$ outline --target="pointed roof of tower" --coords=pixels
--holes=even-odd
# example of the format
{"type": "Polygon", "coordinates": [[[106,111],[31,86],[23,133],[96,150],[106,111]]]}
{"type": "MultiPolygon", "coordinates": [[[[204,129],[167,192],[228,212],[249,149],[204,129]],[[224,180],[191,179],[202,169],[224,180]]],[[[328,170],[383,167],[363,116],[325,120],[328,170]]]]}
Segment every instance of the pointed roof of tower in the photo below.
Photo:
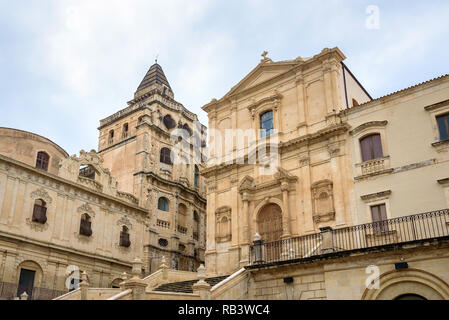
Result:
{"type": "Polygon", "coordinates": [[[170,90],[172,90],[166,77],[163,71],[161,66],[156,62],[156,63],[152,65],[141,82],[136,92],[138,92],[144,89],[153,85],[154,84],[158,84],[167,86],[170,90]]]}

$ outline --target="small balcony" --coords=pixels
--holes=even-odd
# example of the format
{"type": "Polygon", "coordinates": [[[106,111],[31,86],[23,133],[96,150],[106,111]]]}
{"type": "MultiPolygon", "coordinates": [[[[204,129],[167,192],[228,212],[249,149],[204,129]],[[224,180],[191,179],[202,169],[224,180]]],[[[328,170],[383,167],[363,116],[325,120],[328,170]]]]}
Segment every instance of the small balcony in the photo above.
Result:
{"type": "Polygon", "coordinates": [[[390,159],[388,155],[384,157],[371,160],[356,164],[356,180],[364,178],[370,176],[392,172],[394,170],[390,166],[390,159]]]}
{"type": "Polygon", "coordinates": [[[179,225],[178,226],[178,232],[182,234],[187,234],[187,228],[183,226],[179,225]]]}
{"type": "Polygon", "coordinates": [[[157,222],[157,226],[163,228],[170,229],[170,222],[158,219],[157,222]]]}
{"type": "Polygon", "coordinates": [[[400,244],[411,244],[434,239],[445,238],[449,239],[449,209],[436,211],[407,216],[376,222],[338,229],[326,228],[321,229],[321,233],[314,234],[266,243],[257,239],[251,247],[250,260],[250,265],[258,265],[275,264],[280,262],[306,259],[341,252],[362,251],[372,248],[386,248],[400,244]]]}

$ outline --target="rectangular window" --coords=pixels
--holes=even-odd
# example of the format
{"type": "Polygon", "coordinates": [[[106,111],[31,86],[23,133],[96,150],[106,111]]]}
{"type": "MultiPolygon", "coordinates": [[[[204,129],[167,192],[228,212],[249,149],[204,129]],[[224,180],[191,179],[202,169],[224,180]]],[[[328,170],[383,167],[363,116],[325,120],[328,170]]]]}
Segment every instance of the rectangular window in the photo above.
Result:
{"type": "Polygon", "coordinates": [[[272,111],[268,111],[261,115],[260,120],[261,136],[262,138],[270,136],[273,132],[274,127],[273,122],[273,113],[272,111]]]}
{"type": "Polygon", "coordinates": [[[436,117],[438,126],[440,137],[440,141],[448,140],[449,138],[449,114],[444,115],[436,117]]]}
{"type": "Polygon", "coordinates": [[[371,206],[371,212],[373,224],[373,227],[374,233],[379,233],[388,231],[387,219],[386,210],[386,206],[385,204],[381,204],[379,205],[371,206]]]}

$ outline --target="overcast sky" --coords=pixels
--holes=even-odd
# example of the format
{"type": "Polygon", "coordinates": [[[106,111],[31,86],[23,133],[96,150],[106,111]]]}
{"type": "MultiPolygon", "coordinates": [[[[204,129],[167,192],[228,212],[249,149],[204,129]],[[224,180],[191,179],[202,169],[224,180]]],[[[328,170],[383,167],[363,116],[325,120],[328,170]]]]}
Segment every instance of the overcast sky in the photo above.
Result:
{"type": "Polygon", "coordinates": [[[214,98],[220,98],[258,64],[264,50],[269,51],[268,57],[275,61],[311,56],[318,53],[325,47],[339,47],[347,57],[346,64],[374,98],[449,73],[449,1],[358,1],[340,0],[277,1],[236,0],[218,1],[192,0],[188,1],[108,0],[0,0],[0,127],[10,127],[33,132],[49,138],[72,154],[85,150],[97,149],[98,126],[100,120],[125,107],[157,55],[177,100],[199,115],[200,121],[207,126],[207,116],[200,108],[214,98]],[[379,10],[378,25],[376,11],[368,8],[374,4],[379,10]]]}

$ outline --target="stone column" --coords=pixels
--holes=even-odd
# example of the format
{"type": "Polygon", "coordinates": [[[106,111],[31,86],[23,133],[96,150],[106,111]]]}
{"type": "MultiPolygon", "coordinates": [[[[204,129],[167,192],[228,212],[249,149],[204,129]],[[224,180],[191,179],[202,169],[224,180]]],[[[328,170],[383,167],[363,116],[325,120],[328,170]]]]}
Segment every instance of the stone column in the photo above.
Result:
{"type": "Polygon", "coordinates": [[[197,282],[192,286],[194,295],[195,294],[199,294],[201,300],[210,300],[211,298],[211,294],[210,292],[211,286],[205,281],[206,277],[206,269],[203,264],[201,264],[197,271],[199,281],[197,282]]]}
{"type": "Polygon", "coordinates": [[[244,192],[242,195],[243,207],[242,232],[242,244],[248,245],[250,244],[249,223],[249,198],[248,193],[244,192]]]}
{"type": "Polygon", "coordinates": [[[288,182],[285,181],[281,183],[281,189],[283,197],[283,206],[284,212],[282,213],[283,233],[282,237],[281,238],[283,239],[291,237],[290,224],[289,200],[289,186],[288,182]]]}

